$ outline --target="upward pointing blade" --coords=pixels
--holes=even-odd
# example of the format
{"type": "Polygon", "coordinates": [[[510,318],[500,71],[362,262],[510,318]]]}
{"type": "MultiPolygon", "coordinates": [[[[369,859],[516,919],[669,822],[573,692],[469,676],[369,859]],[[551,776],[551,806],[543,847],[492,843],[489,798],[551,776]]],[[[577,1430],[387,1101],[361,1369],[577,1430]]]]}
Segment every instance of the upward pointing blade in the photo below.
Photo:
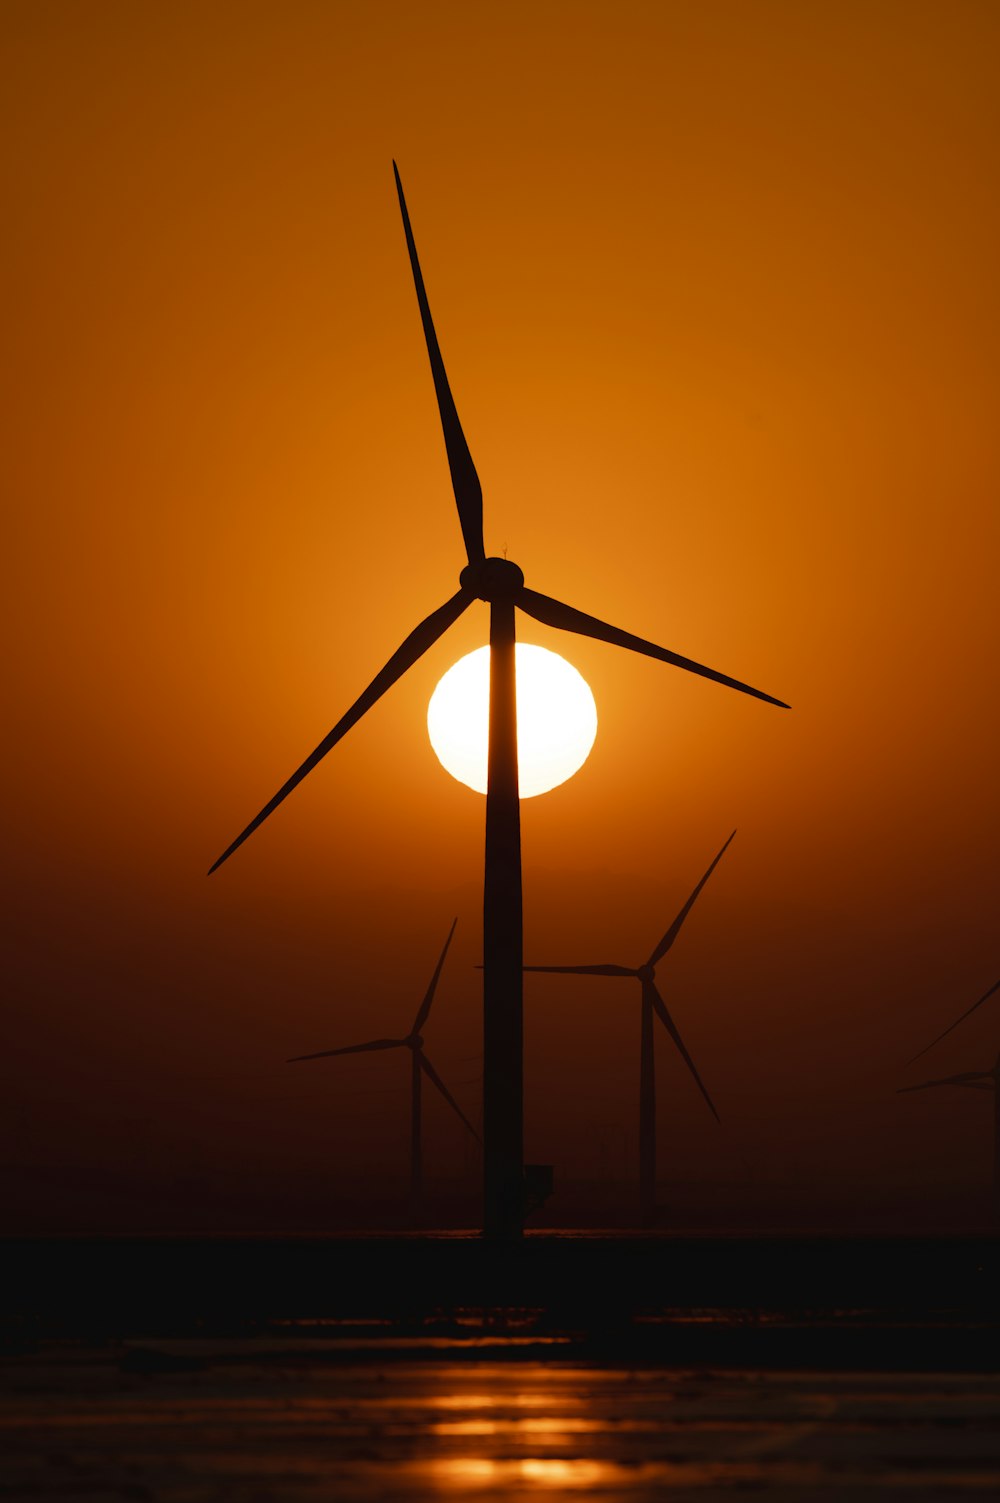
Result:
{"type": "Polygon", "coordinates": [[[422,1026],[429,1014],[435,991],[443,966],[457,923],[457,916],[452,925],[426,993],[415,1019],[411,1031],[413,1035],[419,1034],[422,1026]]]}
{"type": "Polygon", "coordinates": [[[736,833],[735,829],[712,862],[710,866],[693,891],[678,915],[650,956],[648,963],[653,968],[670,948],[675,940],[692,906],[736,833]]]}
{"type": "Polygon", "coordinates": [[[469,564],[481,563],[485,556],[483,536],[482,490],[459,419],[448,381],[430,310],[397,166],[392,162],[406,240],[440,414],[455,497],[469,564]]]}
{"type": "Polygon", "coordinates": [[[377,701],[433,644],[475,598],[462,588],[447,603],[434,612],[409,635],[349,710],[250,823],[209,869],[209,876],[228,859],[260,824],[275,810],[298,784],[377,701]]]}
{"type": "Polygon", "coordinates": [[[927,1046],[916,1055],[911,1058],[907,1063],[913,1063],[925,1054],[982,1005],[991,996],[1000,988],[1000,980],[998,980],[986,993],[953,1023],[940,1034],[927,1046]]]}
{"type": "Polygon", "coordinates": [[[406,1046],[406,1039],[379,1039],[353,1046],[349,1046],[290,1058],[285,1061],[289,1063],[350,1054],[383,1050],[406,1046]]]}
{"type": "Polygon", "coordinates": [[[417,1050],[417,1057],[421,1067],[476,1140],[480,1142],[479,1135],[465,1116],[461,1109],[421,1049],[417,1050]]]}
{"type": "Polygon", "coordinates": [[[676,1046],[717,1122],[721,1121],[719,1115],[706,1089],[654,982],[644,981],[644,988],[648,987],[650,999],[654,1009],[676,1046]]]}
{"type": "Polygon", "coordinates": [[[607,642],[679,667],[780,707],[789,708],[787,704],[744,683],[624,631],[528,588],[521,588],[516,597],[516,604],[529,615],[546,625],[607,642]]]}

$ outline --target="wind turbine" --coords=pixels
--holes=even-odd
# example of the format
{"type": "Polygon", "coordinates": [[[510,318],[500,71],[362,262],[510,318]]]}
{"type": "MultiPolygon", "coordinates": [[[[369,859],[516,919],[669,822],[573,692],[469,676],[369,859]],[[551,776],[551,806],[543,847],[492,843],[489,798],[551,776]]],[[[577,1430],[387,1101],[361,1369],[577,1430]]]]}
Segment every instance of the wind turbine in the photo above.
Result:
{"type": "Polygon", "coordinates": [[[993,1221],[1000,1225],[1000,1055],[999,1053],[992,1069],[987,1071],[962,1073],[942,1079],[934,1079],[912,1086],[900,1088],[898,1094],[944,1086],[956,1086],[979,1090],[992,1091],[994,1096],[994,1147],[993,1170],[993,1221]]]}
{"type": "Polygon", "coordinates": [[[428,1019],[438,982],[457,922],[455,918],[424,997],[417,1012],[409,1034],[401,1038],[382,1038],[355,1045],[294,1057],[286,1063],[300,1062],[336,1056],[401,1048],[409,1049],[411,1056],[411,1204],[414,1222],[419,1220],[422,1207],[423,1192],[422,1175],[421,1113],[422,1075],[426,1075],[477,1141],[479,1137],[426,1055],[421,1031],[428,1019]]]}
{"type": "Polygon", "coordinates": [[[995,993],[1000,989],[1000,979],[957,1019],[922,1050],[907,1062],[912,1063],[920,1058],[957,1027],[995,993]]]}
{"type": "MultiPolygon", "coordinates": [[[[416,627],[345,714],[210,868],[214,872],[283,801],[378,700],[423,655],[476,599],[489,603],[491,661],[484,895],[484,1232],[490,1238],[505,1239],[521,1235],[524,1212],[523,1136],[522,899],[515,682],[515,607],[548,626],[604,641],[673,665],[785,709],[787,704],[746,684],[526,587],[521,569],[509,559],[485,556],[481,486],[456,410],[431,315],[399,174],[394,162],[396,188],[467,559],[460,573],[458,591],[416,627]]],[[[373,584],[373,604],[379,597],[373,584]]]]}
{"type": "Polygon", "coordinates": [[[655,1063],[653,1025],[654,1013],[669,1034],[714,1116],[719,1121],[718,1114],[655,983],[655,968],[674,944],[688,914],[735,834],[734,830],[714,859],[673,922],[658,943],[645,963],[635,968],[609,964],[567,966],[525,965],[524,971],[637,979],[641,988],[640,1100],[639,1111],[639,1173],[641,1225],[651,1227],[655,1219],[656,1137],[655,1110],[655,1063]]]}

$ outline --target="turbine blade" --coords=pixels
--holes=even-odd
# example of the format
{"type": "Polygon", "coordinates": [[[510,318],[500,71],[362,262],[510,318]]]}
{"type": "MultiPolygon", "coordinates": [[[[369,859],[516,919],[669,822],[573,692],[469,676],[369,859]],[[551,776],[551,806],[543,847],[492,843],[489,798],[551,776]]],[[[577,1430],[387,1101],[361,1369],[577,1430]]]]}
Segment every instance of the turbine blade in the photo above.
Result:
{"type": "Polygon", "coordinates": [[[429,1015],[435,991],[457,923],[457,916],[454,920],[422,1003],[415,1018],[411,1033],[415,1035],[420,1033],[421,1027],[429,1015]]]}
{"type": "Polygon", "coordinates": [[[665,933],[647,962],[651,967],[655,967],[675,941],[686,918],[698,896],[737,832],[734,830],[714,859],[682,908],[673,923],[665,933]]]}
{"type": "Polygon", "coordinates": [[[421,1049],[418,1054],[420,1066],[461,1120],[468,1130],[476,1140],[480,1142],[479,1135],[464,1114],[438,1074],[421,1049]]]}
{"type": "Polygon", "coordinates": [[[1000,989],[1000,980],[998,980],[985,994],[954,1022],[940,1034],[927,1046],[906,1063],[910,1064],[920,1058],[957,1027],[995,993],[1000,989]]]}
{"type": "Polygon", "coordinates": [[[706,1089],[656,986],[653,981],[643,984],[648,985],[651,1000],[654,1010],[675,1044],[717,1122],[721,1122],[718,1113],[706,1089]]]}
{"type": "Polygon", "coordinates": [[[209,875],[218,869],[283,801],[301,781],[399,678],[429,649],[476,597],[462,588],[451,599],[425,619],[405,640],[344,716],[210,868],[209,875]]]}
{"type": "Polygon", "coordinates": [[[950,1077],[933,1079],[911,1086],[900,1088],[896,1093],[905,1093],[935,1087],[952,1085],[971,1086],[988,1089],[993,1088],[985,1083],[993,1080],[992,1072],[966,1072],[950,1077]]]}
{"type": "Polygon", "coordinates": [[[411,267],[436,394],[459,518],[469,563],[482,563],[484,558],[482,490],[458,416],[446,373],[430,310],[399,173],[394,160],[393,169],[411,267]]]}
{"type": "Polygon", "coordinates": [[[733,678],[620,629],[528,588],[521,588],[516,597],[516,604],[533,618],[549,626],[607,642],[648,656],[681,668],[783,708],[790,708],[786,703],[733,678]]]}
{"type": "Polygon", "coordinates": [[[364,1043],[290,1058],[285,1062],[290,1063],[342,1055],[383,1050],[406,1046],[406,1039],[378,1039],[364,1043]]]}
{"type": "Polygon", "coordinates": [[[634,977],[637,973],[633,970],[617,965],[559,966],[524,965],[523,971],[615,977],[634,977]]]}

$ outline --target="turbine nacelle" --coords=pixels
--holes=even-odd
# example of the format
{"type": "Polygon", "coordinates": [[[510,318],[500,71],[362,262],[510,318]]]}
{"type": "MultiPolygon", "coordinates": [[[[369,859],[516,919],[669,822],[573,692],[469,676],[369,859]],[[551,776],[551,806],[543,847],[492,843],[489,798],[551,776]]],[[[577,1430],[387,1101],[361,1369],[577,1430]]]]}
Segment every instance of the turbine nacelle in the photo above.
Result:
{"type": "Polygon", "coordinates": [[[514,598],[524,589],[524,575],[520,568],[510,560],[498,557],[490,557],[480,562],[468,563],[460,573],[460,586],[483,601],[491,602],[514,598]]]}

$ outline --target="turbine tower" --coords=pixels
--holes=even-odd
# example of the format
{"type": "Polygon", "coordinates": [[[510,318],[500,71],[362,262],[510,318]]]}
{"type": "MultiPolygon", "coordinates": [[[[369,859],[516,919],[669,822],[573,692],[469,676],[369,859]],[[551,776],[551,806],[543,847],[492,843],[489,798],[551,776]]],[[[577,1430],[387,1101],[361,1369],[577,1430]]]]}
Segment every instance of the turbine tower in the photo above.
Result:
{"type": "Polygon", "coordinates": [[[641,1028],[639,1112],[639,1180],[641,1225],[647,1229],[655,1224],[656,1153],[654,1015],[666,1029],[717,1121],[718,1114],[655,983],[655,968],[671,948],[698,896],[734,837],[734,830],[714,859],[686,902],[645,963],[635,968],[609,964],[583,965],[525,965],[525,971],[637,979],[641,988],[641,1028]]]}
{"type": "Polygon", "coordinates": [[[999,1053],[992,1069],[986,1071],[961,1073],[950,1077],[926,1081],[916,1085],[901,1088],[897,1093],[904,1093],[944,1086],[956,1086],[977,1090],[992,1091],[994,1098],[994,1142],[992,1196],[992,1217],[995,1225],[1000,1226],[1000,1055],[999,1053]]]}
{"type": "Polygon", "coordinates": [[[545,625],[619,646],[680,668],[782,708],[787,704],[738,680],[625,631],[525,586],[522,570],[506,558],[485,556],[482,490],[456,410],[432,319],[398,170],[394,164],[395,182],[467,559],[461,571],[458,591],[424,620],[409,635],[351,707],[211,867],[216,871],[378,700],[425,653],[476,599],[489,604],[491,661],[484,895],[484,1156],[484,1232],[499,1240],[520,1237],[525,1212],[522,1123],[522,899],[515,682],[515,607],[545,625]]]}
{"type": "Polygon", "coordinates": [[[455,918],[424,997],[417,1012],[409,1034],[401,1038],[382,1038],[355,1045],[293,1057],[286,1063],[300,1062],[343,1055],[403,1048],[409,1049],[411,1057],[411,1217],[415,1225],[422,1223],[423,1193],[421,1124],[422,1119],[421,1100],[422,1076],[426,1075],[478,1143],[479,1137],[426,1055],[421,1031],[428,1019],[439,979],[457,922],[455,918]]]}

